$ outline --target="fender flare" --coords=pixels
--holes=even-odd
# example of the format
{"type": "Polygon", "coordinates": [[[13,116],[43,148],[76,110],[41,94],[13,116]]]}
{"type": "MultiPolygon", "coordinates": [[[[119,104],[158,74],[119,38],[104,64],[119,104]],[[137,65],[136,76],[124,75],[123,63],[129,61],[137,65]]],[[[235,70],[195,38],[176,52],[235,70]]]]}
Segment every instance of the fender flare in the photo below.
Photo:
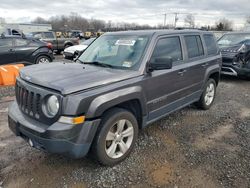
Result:
{"type": "Polygon", "coordinates": [[[139,86],[132,86],[132,87],[121,89],[104,94],[94,99],[91,103],[86,114],[86,118],[91,118],[100,117],[106,110],[111,108],[119,104],[129,101],[133,100],[137,100],[140,102],[140,106],[142,111],[142,115],[145,115],[147,110],[146,109],[146,100],[145,96],[143,96],[142,88],[139,86]]]}

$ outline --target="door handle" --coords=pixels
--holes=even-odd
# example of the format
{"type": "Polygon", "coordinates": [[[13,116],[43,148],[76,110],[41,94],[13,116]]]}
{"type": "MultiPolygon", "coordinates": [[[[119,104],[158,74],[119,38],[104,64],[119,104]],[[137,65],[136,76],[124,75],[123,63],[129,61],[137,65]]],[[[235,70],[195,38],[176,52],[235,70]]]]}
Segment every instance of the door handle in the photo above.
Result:
{"type": "Polygon", "coordinates": [[[178,72],[178,74],[182,76],[186,71],[187,73],[187,71],[183,69],[178,72]]]}
{"type": "Polygon", "coordinates": [[[204,63],[203,65],[202,63],[202,67],[204,67],[204,68],[208,66],[209,64],[208,63],[204,63]]]}

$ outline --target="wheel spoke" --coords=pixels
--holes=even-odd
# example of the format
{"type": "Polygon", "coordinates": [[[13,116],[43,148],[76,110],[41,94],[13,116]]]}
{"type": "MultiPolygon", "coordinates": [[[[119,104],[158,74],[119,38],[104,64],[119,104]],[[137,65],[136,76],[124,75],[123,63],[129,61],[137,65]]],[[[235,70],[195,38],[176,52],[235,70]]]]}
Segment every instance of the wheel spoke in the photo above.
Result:
{"type": "Polygon", "coordinates": [[[108,147],[107,153],[110,157],[114,157],[115,156],[115,152],[117,147],[117,143],[113,142],[112,143],[109,148],[108,147]]]}
{"type": "Polygon", "coordinates": [[[126,153],[126,152],[128,149],[127,145],[125,144],[123,140],[122,141],[118,143],[120,150],[123,154],[126,153]]]}
{"type": "Polygon", "coordinates": [[[126,120],[120,120],[119,122],[118,120],[117,127],[117,132],[120,133],[124,130],[124,128],[126,120]]]}
{"type": "Polygon", "coordinates": [[[123,138],[124,137],[128,137],[133,135],[133,127],[129,127],[124,131],[122,133],[123,138]]]}
{"type": "Polygon", "coordinates": [[[109,131],[106,138],[106,141],[111,141],[115,139],[115,134],[113,132],[109,131]]]}

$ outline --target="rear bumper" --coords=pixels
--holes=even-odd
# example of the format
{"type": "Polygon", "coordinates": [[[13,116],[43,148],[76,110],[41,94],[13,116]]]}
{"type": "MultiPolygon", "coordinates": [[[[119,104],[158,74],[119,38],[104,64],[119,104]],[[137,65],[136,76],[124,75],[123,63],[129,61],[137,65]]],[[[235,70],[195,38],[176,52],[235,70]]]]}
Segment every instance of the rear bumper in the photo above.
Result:
{"type": "Polygon", "coordinates": [[[49,126],[47,125],[42,125],[40,122],[34,123],[35,121],[24,115],[22,113],[19,109],[15,101],[9,108],[9,114],[8,118],[9,126],[12,131],[15,135],[20,136],[34,147],[38,149],[46,151],[52,153],[62,154],[69,157],[75,158],[79,158],[83,157],[87,154],[89,150],[98,126],[100,121],[99,119],[91,121],[87,121],[82,124],[76,125],[69,125],[57,122],[49,126]]]}

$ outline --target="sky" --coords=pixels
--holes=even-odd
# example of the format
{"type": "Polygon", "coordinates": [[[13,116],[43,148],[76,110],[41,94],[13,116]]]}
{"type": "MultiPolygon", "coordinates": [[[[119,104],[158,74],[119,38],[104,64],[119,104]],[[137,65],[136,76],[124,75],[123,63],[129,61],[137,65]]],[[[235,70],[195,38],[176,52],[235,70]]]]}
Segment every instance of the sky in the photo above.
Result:
{"type": "Polygon", "coordinates": [[[191,13],[195,18],[195,23],[197,26],[212,25],[221,18],[226,18],[233,21],[234,26],[236,29],[244,26],[246,17],[250,15],[250,5],[249,0],[121,0],[73,0],[62,0],[58,1],[54,0],[1,0],[0,7],[0,17],[5,18],[8,23],[26,23],[31,21],[37,17],[50,18],[48,17],[65,14],[67,15],[72,12],[76,12],[82,16],[91,19],[91,18],[114,22],[124,22],[146,24],[153,26],[164,23],[164,13],[167,13],[166,20],[166,24],[174,24],[174,13],[179,12],[177,26],[184,26],[184,19],[186,15],[191,13]]]}

